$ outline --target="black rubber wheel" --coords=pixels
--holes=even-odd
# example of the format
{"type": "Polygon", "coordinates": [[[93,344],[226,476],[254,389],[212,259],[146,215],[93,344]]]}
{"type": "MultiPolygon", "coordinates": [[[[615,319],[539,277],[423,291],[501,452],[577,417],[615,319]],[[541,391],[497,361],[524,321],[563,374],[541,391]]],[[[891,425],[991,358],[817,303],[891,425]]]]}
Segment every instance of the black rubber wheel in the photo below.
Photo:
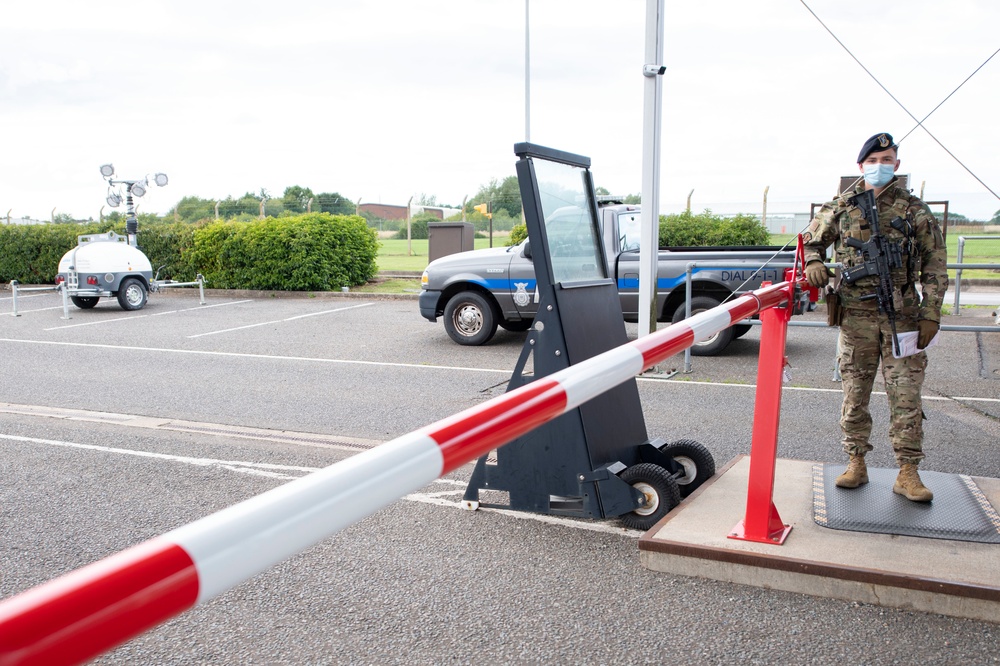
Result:
{"type": "Polygon", "coordinates": [[[90,309],[95,307],[99,301],[99,297],[93,297],[71,296],[70,298],[75,306],[81,309],[90,309]]]}
{"type": "Polygon", "coordinates": [[[458,344],[476,346],[484,344],[492,338],[496,332],[498,324],[494,309],[484,296],[472,291],[461,292],[450,299],[444,309],[444,326],[449,336],[458,344]]]}
{"type": "Polygon", "coordinates": [[[646,497],[645,505],[620,517],[625,527],[645,531],[654,526],[659,520],[680,503],[680,492],[677,484],[666,469],[651,463],[641,463],[625,469],[620,478],[642,492],[646,497]]]}
{"type": "MultiPolygon", "coordinates": [[[[695,344],[691,347],[691,355],[702,356],[713,356],[723,351],[734,338],[733,327],[729,327],[702,341],[695,344]]],[[[720,301],[708,296],[698,296],[691,299],[691,312],[692,316],[720,305],[720,301]]],[[[672,323],[676,323],[685,319],[685,310],[683,302],[675,312],[672,318],[672,323]]]]}
{"type": "Polygon", "coordinates": [[[527,320],[509,321],[505,320],[500,322],[499,321],[499,326],[504,329],[511,332],[520,332],[527,331],[531,326],[534,320],[527,320]]]}
{"type": "Polygon", "coordinates": [[[687,497],[696,489],[715,474],[715,462],[713,457],[705,446],[695,440],[682,439],[663,445],[659,450],[664,454],[670,457],[684,469],[683,475],[675,479],[679,489],[681,497],[687,497]]]}
{"type": "Polygon", "coordinates": [[[734,339],[738,339],[742,337],[748,333],[754,326],[747,324],[737,324],[732,327],[734,334],[734,339]]]}
{"type": "Polygon", "coordinates": [[[123,280],[120,285],[117,294],[117,299],[122,309],[130,311],[135,310],[140,310],[147,303],[147,291],[145,286],[141,280],[133,277],[130,277],[123,280]]]}

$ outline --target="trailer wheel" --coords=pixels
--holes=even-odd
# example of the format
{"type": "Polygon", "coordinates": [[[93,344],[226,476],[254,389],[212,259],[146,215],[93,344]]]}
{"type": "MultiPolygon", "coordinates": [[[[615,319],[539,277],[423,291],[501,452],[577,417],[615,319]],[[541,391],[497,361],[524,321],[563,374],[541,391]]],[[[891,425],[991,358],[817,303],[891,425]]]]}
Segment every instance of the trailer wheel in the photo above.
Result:
{"type": "Polygon", "coordinates": [[[147,290],[141,280],[129,277],[122,281],[117,294],[117,298],[122,309],[131,311],[141,309],[146,304],[147,298],[147,290]]]}
{"type": "Polygon", "coordinates": [[[70,298],[75,306],[81,309],[90,309],[95,307],[99,301],[99,297],[93,297],[71,296],[70,298]]]}
{"type": "Polygon", "coordinates": [[[478,293],[471,291],[465,291],[457,294],[449,300],[444,310],[444,326],[449,336],[458,344],[476,346],[484,344],[490,340],[496,332],[498,324],[494,309],[487,299],[478,293]]]}
{"type": "Polygon", "coordinates": [[[682,476],[675,478],[681,497],[687,497],[707,480],[715,474],[715,462],[713,457],[706,447],[697,441],[686,439],[681,439],[659,447],[661,452],[674,460],[684,471],[682,476]]]}
{"type": "MultiPolygon", "coordinates": [[[[698,356],[711,356],[716,355],[723,351],[734,338],[733,326],[731,326],[702,341],[691,346],[691,354],[698,356]]],[[[705,296],[696,296],[691,299],[691,316],[716,307],[722,303],[713,297],[705,296]]],[[[685,310],[683,302],[673,314],[672,323],[676,323],[685,319],[685,310]]]]}
{"type": "Polygon", "coordinates": [[[625,527],[644,531],[649,529],[671,510],[680,503],[680,492],[677,484],[666,469],[652,463],[640,463],[626,469],[619,477],[644,494],[646,498],[646,504],[620,517],[625,527]]]}

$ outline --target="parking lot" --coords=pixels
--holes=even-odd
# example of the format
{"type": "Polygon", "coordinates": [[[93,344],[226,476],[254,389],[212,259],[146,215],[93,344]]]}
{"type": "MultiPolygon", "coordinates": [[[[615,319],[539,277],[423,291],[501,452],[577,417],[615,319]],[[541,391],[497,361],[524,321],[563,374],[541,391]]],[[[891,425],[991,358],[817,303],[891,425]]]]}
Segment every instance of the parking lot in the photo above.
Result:
{"type": "MultiPolygon", "coordinates": [[[[490,345],[473,348],[454,345],[440,325],[420,319],[415,300],[343,295],[281,297],[208,291],[206,305],[199,305],[196,290],[153,294],[144,310],[126,313],[110,300],[64,321],[59,296],[46,292],[19,297],[20,317],[10,317],[10,292],[0,292],[0,598],[15,593],[503,393],[526,334],[500,331],[490,345]]],[[[472,467],[467,466],[267,572],[102,657],[97,663],[381,663],[850,663],[996,663],[1000,658],[1000,626],[653,572],[639,566],[637,536],[614,521],[586,521],[485,510],[467,513],[458,506],[472,467]]],[[[1000,335],[996,334],[948,333],[930,355],[924,405],[926,469],[1000,478],[1000,335]]],[[[692,373],[665,378],[683,357],[638,380],[648,432],[663,439],[694,438],[709,447],[719,465],[749,450],[759,334],[757,327],[717,358],[694,357],[692,373]]],[[[840,385],[832,381],[836,334],[827,328],[793,328],[787,336],[791,381],[783,395],[779,456],[806,460],[839,461],[840,385]]],[[[885,397],[874,397],[873,466],[892,467],[885,397]]],[[[987,324],[987,310],[964,312],[947,323],[987,324]]]]}

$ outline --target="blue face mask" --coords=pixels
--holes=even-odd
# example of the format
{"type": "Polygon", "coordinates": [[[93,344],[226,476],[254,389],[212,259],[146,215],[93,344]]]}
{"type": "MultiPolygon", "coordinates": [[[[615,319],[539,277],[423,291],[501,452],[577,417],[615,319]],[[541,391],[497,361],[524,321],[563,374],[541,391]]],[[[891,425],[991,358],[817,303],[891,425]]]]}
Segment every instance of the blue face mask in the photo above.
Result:
{"type": "Polygon", "coordinates": [[[881,187],[889,183],[893,179],[895,168],[895,164],[864,164],[864,178],[867,183],[876,188],[881,187]]]}

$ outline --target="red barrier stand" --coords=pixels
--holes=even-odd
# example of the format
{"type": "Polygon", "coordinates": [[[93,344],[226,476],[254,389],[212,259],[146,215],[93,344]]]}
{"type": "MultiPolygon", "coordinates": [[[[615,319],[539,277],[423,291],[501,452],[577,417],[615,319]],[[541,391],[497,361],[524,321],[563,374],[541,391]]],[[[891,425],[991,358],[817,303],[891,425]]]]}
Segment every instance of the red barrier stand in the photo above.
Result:
{"type": "Polygon", "coordinates": [[[782,545],[793,527],[783,522],[773,502],[773,491],[777,450],[777,438],[780,419],[781,394],[784,368],[788,363],[785,353],[788,323],[793,313],[794,304],[795,276],[799,276],[805,261],[801,235],[798,240],[795,267],[785,273],[788,299],[787,307],[776,307],[760,312],[762,326],[749,475],[747,502],[745,517],[730,531],[729,538],[782,545]]]}
{"type": "Polygon", "coordinates": [[[782,376],[786,362],[785,351],[787,324],[791,316],[791,310],[786,308],[772,308],[761,313],[762,328],[751,452],[746,513],[744,520],[737,524],[728,538],[768,543],[782,544],[792,527],[783,523],[772,501],[780,411],[782,376]]]}

